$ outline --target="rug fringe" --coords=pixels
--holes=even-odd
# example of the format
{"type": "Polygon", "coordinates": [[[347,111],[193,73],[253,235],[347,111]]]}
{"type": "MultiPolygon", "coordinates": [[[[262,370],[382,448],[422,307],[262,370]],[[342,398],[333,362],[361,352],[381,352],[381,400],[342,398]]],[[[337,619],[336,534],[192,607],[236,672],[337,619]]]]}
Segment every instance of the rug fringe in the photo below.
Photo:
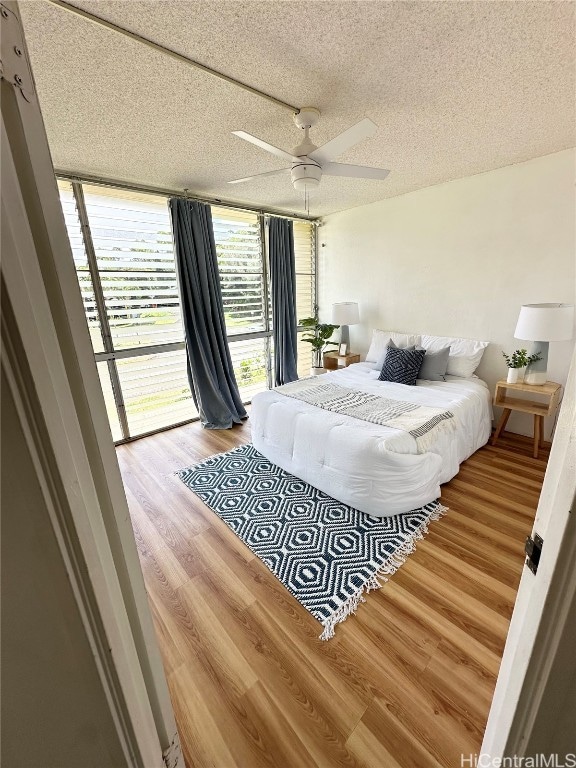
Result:
{"type": "Polygon", "coordinates": [[[430,515],[412,534],[368,580],[333,614],[322,622],[324,629],[318,639],[325,641],[331,639],[335,634],[335,626],[344,621],[351,615],[356,613],[359,605],[366,601],[364,594],[376,589],[380,589],[416,549],[416,542],[420,541],[427,535],[429,523],[438,520],[450,510],[439,502],[430,515]]]}

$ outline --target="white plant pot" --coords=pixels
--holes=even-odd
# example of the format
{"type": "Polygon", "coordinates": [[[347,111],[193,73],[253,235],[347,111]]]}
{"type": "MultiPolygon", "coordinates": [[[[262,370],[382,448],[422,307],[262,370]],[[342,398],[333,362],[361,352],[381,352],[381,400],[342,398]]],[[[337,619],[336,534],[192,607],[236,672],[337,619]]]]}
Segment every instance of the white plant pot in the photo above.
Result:
{"type": "Polygon", "coordinates": [[[514,384],[519,382],[520,381],[519,376],[520,369],[516,369],[510,368],[508,370],[507,379],[507,383],[514,384]]]}
{"type": "Polygon", "coordinates": [[[315,376],[320,375],[325,373],[325,369],[322,367],[311,367],[310,370],[310,374],[311,376],[315,376]]]}

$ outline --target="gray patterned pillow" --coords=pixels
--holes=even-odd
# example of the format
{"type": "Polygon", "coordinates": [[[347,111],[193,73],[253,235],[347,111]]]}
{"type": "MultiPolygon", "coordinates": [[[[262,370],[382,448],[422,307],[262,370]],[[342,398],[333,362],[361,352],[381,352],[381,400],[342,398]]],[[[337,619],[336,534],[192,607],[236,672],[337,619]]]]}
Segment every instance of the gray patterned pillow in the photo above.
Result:
{"type": "MultiPolygon", "coordinates": [[[[400,348],[391,338],[384,350],[384,355],[381,359],[381,362],[378,363],[373,367],[381,370],[387,354],[388,349],[396,349],[400,348]]],[[[404,348],[411,350],[415,349],[415,344],[404,348]]]]}
{"type": "Polygon", "coordinates": [[[380,381],[386,381],[414,386],[425,355],[425,349],[396,349],[389,346],[379,378],[380,381]]]}

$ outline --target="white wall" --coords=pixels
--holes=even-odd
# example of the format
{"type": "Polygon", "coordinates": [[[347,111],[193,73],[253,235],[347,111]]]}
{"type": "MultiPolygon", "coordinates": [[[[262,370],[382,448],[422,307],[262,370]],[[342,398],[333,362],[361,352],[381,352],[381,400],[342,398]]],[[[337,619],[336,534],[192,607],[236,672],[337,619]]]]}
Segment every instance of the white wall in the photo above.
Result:
{"type": "Polygon", "coordinates": [[[121,768],[127,765],[94,657],[51,521],[38,469],[29,452],[23,428],[17,415],[17,409],[2,368],[1,404],[2,408],[1,438],[2,452],[2,657],[2,758],[13,768],[101,768],[106,765],[121,768]]]}
{"type": "MultiPolygon", "coordinates": [[[[330,321],[330,305],[336,301],[359,301],[361,325],[351,327],[351,350],[366,355],[373,328],[475,338],[491,342],[477,372],[493,390],[496,381],[507,374],[501,352],[530,345],[512,338],[521,303],[556,302],[574,303],[576,296],[575,248],[576,238],[575,150],[567,150],[527,162],[429,188],[328,216],[318,231],[319,253],[319,298],[321,318],[330,321]]],[[[573,342],[558,342],[550,344],[549,379],[565,384],[573,342]]],[[[526,434],[532,434],[532,417],[513,413],[507,429],[526,434]]],[[[546,424],[547,437],[553,424],[546,424]]]]}

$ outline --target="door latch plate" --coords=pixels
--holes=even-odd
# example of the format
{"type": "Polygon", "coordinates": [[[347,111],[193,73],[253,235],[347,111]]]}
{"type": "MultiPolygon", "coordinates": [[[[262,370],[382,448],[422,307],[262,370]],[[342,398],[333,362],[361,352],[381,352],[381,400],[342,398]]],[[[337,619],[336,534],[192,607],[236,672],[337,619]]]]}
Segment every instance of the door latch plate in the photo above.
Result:
{"type": "Polygon", "coordinates": [[[527,558],[525,563],[534,574],[536,575],[540,559],[543,545],[543,539],[538,534],[534,534],[533,538],[530,536],[527,537],[525,545],[525,551],[527,558]]]}

